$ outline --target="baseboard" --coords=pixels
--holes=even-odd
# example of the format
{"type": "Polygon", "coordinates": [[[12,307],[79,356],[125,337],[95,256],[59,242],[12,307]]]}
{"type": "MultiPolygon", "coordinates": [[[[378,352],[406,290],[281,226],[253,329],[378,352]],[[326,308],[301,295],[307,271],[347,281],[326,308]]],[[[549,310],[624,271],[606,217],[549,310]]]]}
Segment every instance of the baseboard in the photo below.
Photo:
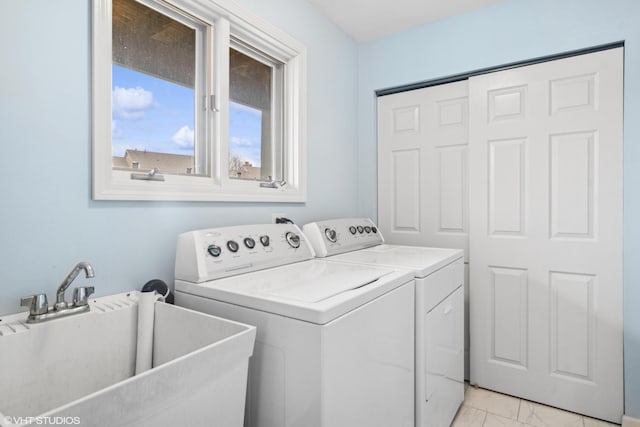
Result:
{"type": "Polygon", "coordinates": [[[622,423],[621,427],[640,427],[640,419],[634,418],[624,415],[623,415],[622,419],[622,423]]]}

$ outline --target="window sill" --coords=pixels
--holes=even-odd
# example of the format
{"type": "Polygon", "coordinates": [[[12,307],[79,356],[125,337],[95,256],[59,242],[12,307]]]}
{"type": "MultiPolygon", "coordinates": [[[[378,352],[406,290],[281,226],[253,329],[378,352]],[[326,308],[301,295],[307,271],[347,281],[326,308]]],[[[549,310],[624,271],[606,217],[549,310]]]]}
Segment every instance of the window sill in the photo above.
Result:
{"type": "Polygon", "coordinates": [[[235,202],[278,202],[297,203],[306,201],[306,194],[304,190],[288,185],[278,188],[265,188],[260,186],[260,181],[240,182],[228,181],[224,187],[210,178],[204,177],[183,177],[169,176],[166,181],[140,181],[132,182],[128,179],[107,183],[103,185],[94,182],[93,195],[93,200],[129,200],[162,201],[235,202]]]}

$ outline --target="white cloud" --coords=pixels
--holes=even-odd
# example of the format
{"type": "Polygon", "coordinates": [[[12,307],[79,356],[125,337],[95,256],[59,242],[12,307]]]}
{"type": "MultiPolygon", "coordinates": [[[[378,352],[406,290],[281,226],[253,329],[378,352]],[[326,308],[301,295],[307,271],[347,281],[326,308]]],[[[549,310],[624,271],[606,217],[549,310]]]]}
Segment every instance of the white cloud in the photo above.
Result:
{"type": "Polygon", "coordinates": [[[186,125],[182,127],[173,135],[172,140],[174,143],[183,148],[190,148],[194,147],[194,131],[188,126],[186,125]]]}
{"type": "Polygon", "coordinates": [[[257,143],[247,138],[231,137],[230,140],[231,144],[241,147],[250,147],[258,145],[257,143]]]}
{"type": "Polygon", "coordinates": [[[153,106],[153,93],[139,86],[132,88],[124,88],[116,86],[112,93],[112,109],[114,116],[124,119],[139,119],[144,117],[145,111],[153,106]]]}
{"type": "Polygon", "coordinates": [[[123,136],[121,131],[116,120],[112,118],[112,124],[111,129],[112,139],[122,139],[123,136]]]}

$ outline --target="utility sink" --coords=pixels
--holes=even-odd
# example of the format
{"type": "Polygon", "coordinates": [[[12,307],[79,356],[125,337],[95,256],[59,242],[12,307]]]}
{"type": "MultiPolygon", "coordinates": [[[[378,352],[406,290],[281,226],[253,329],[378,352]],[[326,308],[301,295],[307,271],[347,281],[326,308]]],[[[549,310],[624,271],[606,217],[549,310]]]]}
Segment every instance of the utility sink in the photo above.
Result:
{"type": "Polygon", "coordinates": [[[27,312],[0,317],[0,426],[31,424],[44,425],[74,424],[84,426],[210,426],[239,427],[243,425],[248,360],[253,351],[256,329],[250,326],[153,300],[149,304],[147,294],[131,292],[91,300],[89,312],[35,324],[26,324],[27,312]],[[146,364],[148,368],[142,372],[140,367],[146,364]],[[149,339],[140,341],[143,334],[149,339]]]}

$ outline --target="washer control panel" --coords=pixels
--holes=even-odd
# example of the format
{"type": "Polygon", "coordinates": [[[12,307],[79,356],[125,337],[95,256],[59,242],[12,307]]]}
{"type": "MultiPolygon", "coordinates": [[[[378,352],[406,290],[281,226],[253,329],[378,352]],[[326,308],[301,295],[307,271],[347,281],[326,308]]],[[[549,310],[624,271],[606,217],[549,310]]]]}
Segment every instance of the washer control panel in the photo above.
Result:
{"type": "Polygon", "coordinates": [[[384,243],[383,237],[378,229],[371,219],[367,218],[341,218],[321,221],[310,223],[303,226],[303,231],[309,240],[315,252],[317,257],[324,257],[366,248],[384,243]]]}
{"type": "Polygon", "coordinates": [[[178,235],[176,251],[175,278],[198,283],[206,281],[310,259],[314,257],[313,249],[300,229],[295,224],[261,224],[257,225],[235,226],[192,231],[178,235]]]}

